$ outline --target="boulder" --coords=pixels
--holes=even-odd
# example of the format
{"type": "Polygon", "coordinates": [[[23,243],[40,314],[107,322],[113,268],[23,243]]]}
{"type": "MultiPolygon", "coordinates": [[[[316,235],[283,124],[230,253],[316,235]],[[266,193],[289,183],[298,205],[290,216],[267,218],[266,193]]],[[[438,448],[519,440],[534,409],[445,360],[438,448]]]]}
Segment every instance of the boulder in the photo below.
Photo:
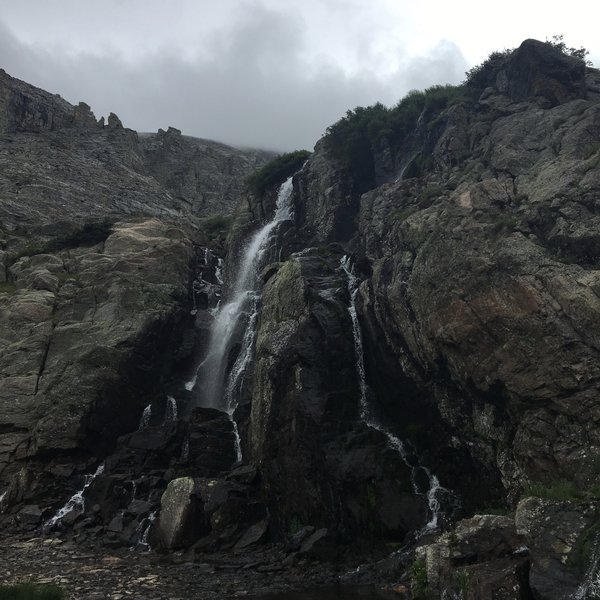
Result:
{"type": "Polygon", "coordinates": [[[577,594],[584,586],[587,573],[598,566],[593,564],[596,559],[598,539],[597,532],[600,521],[600,501],[565,501],[547,500],[535,497],[527,497],[520,502],[517,508],[515,519],[518,533],[523,536],[531,554],[532,565],[530,576],[530,584],[536,598],[540,600],[557,600],[567,598],[582,598],[586,596],[577,594]]]}
{"type": "Polygon", "coordinates": [[[205,530],[206,526],[202,514],[202,505],[198,501],[195,494],[196,490],[196,485],[193,479],[189,477],[182,477],[174,480],[169,483],[161,498],[160,516],[158,522],[158,529],[161,542],[167,549],[174,549],[191,545],[205,530]]]}

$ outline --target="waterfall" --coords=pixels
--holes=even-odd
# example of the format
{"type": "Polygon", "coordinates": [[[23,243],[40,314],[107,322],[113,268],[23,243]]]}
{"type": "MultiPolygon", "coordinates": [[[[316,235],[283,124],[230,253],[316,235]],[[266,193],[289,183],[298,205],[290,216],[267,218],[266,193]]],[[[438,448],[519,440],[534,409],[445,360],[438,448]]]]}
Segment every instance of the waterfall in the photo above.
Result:
{"type": "Polygon", "coordinates": [[[369,407],[365,371],[362,335],[356,307],[356,300],[359,289],[359,281],[354,273],[349,256],[345,255],[340,262],[341,268],[347,276],[347,288],[350,295],[350,304],[348,308],[352,323],[356,366],[359,379],[360,391],[360,402],[361,418],[367,426],[385,435],[388,441],[389,446],[396,450],[411,472],[411,481],[414,493],[420,495],[424,495],[418,485],[418,472],[424,472],[428,481],[428,490],[426,494],[429,509],[430,517],[423,531],[432,531],[437,529],[441,505],[439,498],[440,493],[452,495],[450,491],[440,485],[438,478],[426,467],[422,465],[413,450],[409,451],[407,444],[391,432],[376,419],[369,407]]]}
{"type": "MultiPolygon", "coordinates": [[[[149,534],[153,524],[156,519],[156,511],[152,511],[149,515],[140,522],[136,531],[138,541],[137,545],[147,550],[150,550],[150,545],[148,541],[149,534]]],[[[134,549],[133,547],[130,549],[134,549]]]]}
{"type": "Polygon", "coordinates": [[[583,581],[575,592],[571,597],[572,600],[586,600],[596,598],[600,598],[600,538],[597,538],[591,560],[583,581]]]}
{"type": "Polygon", "coordinates": [[[176,400],[171,396],[167,396],[166,412],[165,410],[164,424],[168,424],[168,423],[176,421],[178,417],[178,408],[176,400]]]}
{"type": "Polygon", "coordinates": [[[148,427],[152,414],[152,408],[151,403],[144,408],[139,424],[138,430],[140,431],[148,427]]]}
{"type": "Polygon", "coordinates": [[[85,476],[84,486],[78,491],[66,502],[64,506],[59,509],[55,515],[45,522],[42,528],[44,531],[48,531],[68,514],[74,510],[77,510],[80,514],[84,512],[85,508],[85,503],[83,495],[86,489],[87,489],[97,476],[101,475],[104,471],[104,464],[100,464],[94,473],[85,476]]]}
{"type": "MultiPolygon", "coordinates": [[[[279,187],[274,217],[253,235],[243,252],[235,281],[231,288],[228,301],[220,306],[213,323],[208,348],[205,356],[192,380],[185,385],[189,389],[193,388],[197,380],[203,387],[198,403],[203,406],[218,408],[227,411],[231,416],[237,407],[236,392],[243,381],[244,372],[251,359],[259,307],[260,295],[259,274],[274,231],[279,223],[293,218],[293,195],[292,176],[279,187]],[[231,349],[241,336],[241,349],[231,371],[227,375],[228,359],[231,349]]],[[[219,277],[221,277],[221,265],[219,265],[219,277]]]]}

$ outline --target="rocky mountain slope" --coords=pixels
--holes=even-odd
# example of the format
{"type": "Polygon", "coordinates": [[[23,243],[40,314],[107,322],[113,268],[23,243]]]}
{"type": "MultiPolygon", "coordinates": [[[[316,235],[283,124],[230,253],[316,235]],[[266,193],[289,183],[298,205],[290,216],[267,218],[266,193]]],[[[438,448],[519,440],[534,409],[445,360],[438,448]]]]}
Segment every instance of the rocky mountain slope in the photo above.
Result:
{"type": "Polygon", "coordinates": [[[283,171],[258,193],[241,192],[240,162],[251,157],[166,131],[147,138],[121,128],[115,116],[102,128],[82,105],[75,109],[37,89],[21,102],[22,84],[10,79],[1,96],[6,153],[39,156],[35,162],[6,160],[0,199],[8,282],[0,294],[3,386],[1,501],[5,522],[110,544],[243,552],[264,540],[287,543],[280,567],[309,558],[369,557],[371,564],[347,576],[351,582],[380,576],[405,582],[396,589],[407,597],[581,599],[598,597],[600,499],[600,73],[551,44],[527,40],[517,50],[493,56],[460,87],[439,87],[409,96],[393,108],[356,109],[330,128],[306,163],[296,165],[289,217],[268,224],[283,200],[278,187],[290,172],[283,171]],[[223,403],[203,407],[206,385],[199,376],[220,311],[239,311],[236,294],[254,301],[232,324],[223,342],[223,403]],[[144,218],[118,221],[95,246],[56,249],[56,235],[81,235],[89,213],[101,218],[134,214],[144,218]],[[242,195],[226,246],[207,233],[199,208],[242,195]],[[85,153],[91,169],[42,167],[51,145],[66,164],[85,153]],[[85,503],[51,515],[82,485],[85,503]],[[257,274],[250,287],[241,288],[239,273],[253,264],[257,274]],[[108,169],[111,175],[82,187],[78,177],[108,169]],[[47,251],[22,254],[29,236],[47,251]],[[29,183],[12,182],[27,167],[37,170],[29,183]],[[55,218],[74,223],[53,230],[55,218]],[[401,550],[374,564],[391,547],[401,550]]]}

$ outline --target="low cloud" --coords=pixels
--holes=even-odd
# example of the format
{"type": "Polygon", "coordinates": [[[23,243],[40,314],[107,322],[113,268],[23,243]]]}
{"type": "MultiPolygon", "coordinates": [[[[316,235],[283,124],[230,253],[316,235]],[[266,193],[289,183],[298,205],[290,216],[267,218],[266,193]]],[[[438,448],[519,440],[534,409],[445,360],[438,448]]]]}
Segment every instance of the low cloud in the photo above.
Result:
{"type": "Polygon", "coordinates": [[[410,89],[423,88],[436,83],[456,83],[463,79],[467,64],[459,48],[451,42],[442,42],[427,55],[409,60],[405,57],[396,57],[394,70],[381,77],[366,65],[349,73],[327,56],[308,59],[306,27],[303,21],[259,4],[252,4],[220,33],[213,33],[202,41],[203,52],[180,54],[175,48],[127,59],[115,49],[93,49],[75,54],[60,49],[22,42],[6,27],[0,23],[0,64],[9,74],[64,97],[73,104],[81,100],[90,104],[98,117],[115,111],[126,125],[139,131],[155,131],[160,127],[175,126],[187,134],[233,144],[281,150],[312,147],[328,126],[351,108],[380,101],[392,105],[410,89]]]}

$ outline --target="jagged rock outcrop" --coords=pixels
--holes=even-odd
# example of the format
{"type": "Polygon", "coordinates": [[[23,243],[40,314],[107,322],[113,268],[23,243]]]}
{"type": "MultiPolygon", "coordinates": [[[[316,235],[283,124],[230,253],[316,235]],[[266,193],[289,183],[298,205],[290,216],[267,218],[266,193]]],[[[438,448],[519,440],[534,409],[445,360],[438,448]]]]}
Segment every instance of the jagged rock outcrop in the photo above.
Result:
{"type": "Polygon", "coordinates": [[[18,80],[1,71],[0,76],[0,206],[0,242],[21,248],[28,242],[21,237],[28,232],[36,237],[49,235],[64,222],[81,223],[88,220],[128,216],[153,215],[187,227],[189,223],[198,225],[202,216],[230,214],[237,204],[246,177],[273,156],[271,152],[237,149],[215,142],[174,134],[178,130],[140,135],[124,126],[114,113],[109,114],[107,125],[95,118],[88,105],[83,102],[74,107],[61,98],[18,80]]]}

